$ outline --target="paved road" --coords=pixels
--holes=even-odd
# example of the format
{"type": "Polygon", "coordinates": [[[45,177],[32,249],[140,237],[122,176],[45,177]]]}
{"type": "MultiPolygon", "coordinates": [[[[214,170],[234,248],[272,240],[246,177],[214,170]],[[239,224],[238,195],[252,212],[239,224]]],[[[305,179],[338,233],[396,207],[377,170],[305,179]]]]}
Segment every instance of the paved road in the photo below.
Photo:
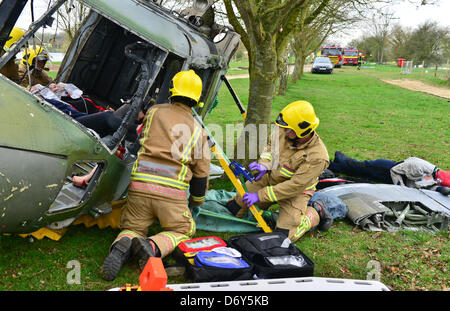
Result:
{"type": "MultiPolygon", "coordinates": [[[[243,78],[247,78],[249,77],[248,73],[244,74],[240,74],[228,75],[226,76],[228,80],[235,79],[243,78]]],[[[304,72],[308,72],[311,71],[311,64],[308,64],[304,65],[304,72]]],[[[294,65],[290,65],[289,68],[289,72],[291,75],[294,69],[294,65]]]]}

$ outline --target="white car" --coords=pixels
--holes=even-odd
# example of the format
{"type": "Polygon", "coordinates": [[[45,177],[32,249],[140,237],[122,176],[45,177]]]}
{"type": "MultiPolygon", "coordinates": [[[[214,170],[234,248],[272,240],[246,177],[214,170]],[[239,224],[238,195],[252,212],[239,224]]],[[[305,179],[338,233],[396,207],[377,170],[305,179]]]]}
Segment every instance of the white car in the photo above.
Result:
{"type": "Polygon", "coordinates": [[[328,57],[318,57],[314,59],[311,72],[314,73],[327,73],[331,74],[333,71],[333,65],[328,57]]]}

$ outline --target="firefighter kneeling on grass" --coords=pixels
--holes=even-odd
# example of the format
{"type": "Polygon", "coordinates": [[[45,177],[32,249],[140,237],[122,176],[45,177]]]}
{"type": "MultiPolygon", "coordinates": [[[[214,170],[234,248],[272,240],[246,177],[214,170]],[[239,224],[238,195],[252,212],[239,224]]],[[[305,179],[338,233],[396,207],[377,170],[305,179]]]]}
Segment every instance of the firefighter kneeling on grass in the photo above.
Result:
{"type": "Polygon", "coordinates": [[[198,147],[207,145],[207,138],[201,125],[194,119],[191,108],[198,105],[202,89],[202,79],[192,70],[178,72],[172,80],[173,86],[170,90],[170,103],[157,105],[148,110],[143,124],[142,137],[140,141],[141,147],[132,171],[127,201],[122,210],[120,222],[121,231],[113,243],[102,267],[103,278],[109,281],[115,279],[124,263],[132,257],[137,256],[139,265],[142,270],[150,257],[163,257],[171,253],[179,243],[192,237],[195,233],[195,224],[187,203],[196,206],[203,204],[208,185],[210,162],[210,155],[198,155],[198,147]],[[157,218],[163,231],[147,238],[148,229],[157,218]],[[189,187],[189,200],[186,194],[189,187]]]}
{"type": "Polygon", "coordinates": [[[296,101],[283,108],[276,121],[279,130],[273,133],[271,142],[260,156],[259,162],[254,162],[249,165],[249,169],[258,171],[254,183],[246,182],[248,192],[243,197],[239,195],[227,202],[227,207],[230,212],[238,217],[244,217],[250,205],[256,204],[260,209],[266,209],[274,203],[278,203],[280,208],[279,216],[276,222],[276,231],[283,233],[293,242],[300,238],[304,233],[317,226],[319,230],[327,230],[332,224],[332,217],[324,204],[318,200],[310,206],[306,205],[312,196],[320,174],[329,166],[329,157],[326,147],[315,130],[319,124],[319,120],[316,116],[312,105],[305,101],[296,101]]]}

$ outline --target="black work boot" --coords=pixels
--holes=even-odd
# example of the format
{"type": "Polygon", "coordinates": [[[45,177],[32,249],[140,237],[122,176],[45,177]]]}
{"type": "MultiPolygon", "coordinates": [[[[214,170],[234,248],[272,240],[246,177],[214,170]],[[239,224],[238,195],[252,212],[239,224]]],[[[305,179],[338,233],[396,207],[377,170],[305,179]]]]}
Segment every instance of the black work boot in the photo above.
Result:
{"type": "Polygon", "coordinates": [[[141,270],[143,270],[150,257],[159,257],[161,256],[160,251],[158,247],[153,241],[149,239],[139,238],[134,238],[132,241],[132,250],[133,256],[137,256],[138,260],[138,264],[141,270]]]}
{"type": "Polygon", "coordinates": [[[273,230],[275,229],[277,220],[279,215],[278,214],[268,210],[265,210],[261,215],[264,220],[269,227],[273,230]]]}
{"type": "Polygon", "coordinates": [[[230,212],[235,217],[240,210],[241,208],[242,207],[238,205],[235,199],[232,199],[228,201],[225,206],[230,212]]]}
{"type": "Polygon", "coordinates": [[[441,186],[437,186],[435,190],[440,193],[447,196],[450,195],[450,187],[441,186]]]}
{"type": "Polygon", "coordinates": [[[104,280],[111,281],[115,279],[124,263],[130,258],[131,252],[131,246],[132,242],[130,238],[122,238],[114,243],[111,248],[109,255],[104,260],[101,272],[104,280]]]}
{"type": "Polygon", "coordinates": [[[319,215],[320,219],[320,221],[317,227],[320,231],[327,231],[331,226],[333,222],[333,218],[328,209],[326,205],[322,200],[318,199],[312,203],[312,207],[316,210],[319,215]]]}

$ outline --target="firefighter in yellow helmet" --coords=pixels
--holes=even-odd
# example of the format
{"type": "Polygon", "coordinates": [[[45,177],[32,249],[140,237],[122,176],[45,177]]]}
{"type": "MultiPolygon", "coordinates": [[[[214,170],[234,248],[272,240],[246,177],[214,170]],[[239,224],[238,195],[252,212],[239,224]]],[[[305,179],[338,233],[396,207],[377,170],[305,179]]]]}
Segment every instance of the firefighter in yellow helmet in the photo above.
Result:
{"type": "Polygon", "coordinates": [[[203,204],[208,185],[210,162],[209,151],[206,155],[202,152],[207,143],[207,136],[202,127],[193,117],[191,107],[198,106],[202,90],[202,79],[192,70],[178,72],[172,79],[173,86],[170,90],[170,103],[153,105],[146,113],[140,140],[141,148],[132,170],[127,201],[122,209],[120,224],[121,231],[111,246],[109,255],[105,258],[102,268],[103,279],[110,281],[116,277],[124,263],[132,257],[137,256],[140,268],[143,269],[149,257],[163,257],[171,253],[179,243],[192,237],[195,233],[195,224],[188,205],[198,206],[203,204]],[[147,237],[148,228],[158,219],[163,231],[147,237]]]}
{"type": "Polygon", "coordinates": [[[329,157],[326,147],[315,130],[319,124],[319,119],[316,115],[312,105],[306,101],[296,101],[284,107],[275,122],[278,126],[278,131],[273,131],[271,142],[260,156],[259,161],[250,164],[249,169],[257,172],[254,183],[246,182],[248,192],[242,197],[238,194],[225,205],[231,213],[239,217],[245,216],[248,211],[248,207],[254,204],[263,209],[267,209],[271,204],[278,203],[280,208],[275,230],[285,234],[294,242],[310,229],[317,227],[321,230],[326,230],[331,226],[332,218],[323,202],[316,201],[309,207],[308,202],[312,196],[320,174],[329,166],[329,157]]]}
{"type": "MultiPolygon", "coordinates": [[[[18,83],[19,79],[18,65],[15,62],[15,57],[13,57],[0,69],[0,73],[16,83],[18,83]]],[[[8,40],[3,47],[2,51],[0,53],[0,57],[18,40],[23,36],[24,32],[24,31],[17,27],[13,27],[8,40]]]]}
{"type": "Polygon", "coordinates": [[[48,54],[41,46],[35,45],[37,46],[31,46],[25,50],[20,64],[19,65],[19,84],[25,87],[30,86],[30,87],[36,84],[40,84],[46,87],[53,79],[44,71],[49,71],[45,66],[49,58],[48,54]]]}

